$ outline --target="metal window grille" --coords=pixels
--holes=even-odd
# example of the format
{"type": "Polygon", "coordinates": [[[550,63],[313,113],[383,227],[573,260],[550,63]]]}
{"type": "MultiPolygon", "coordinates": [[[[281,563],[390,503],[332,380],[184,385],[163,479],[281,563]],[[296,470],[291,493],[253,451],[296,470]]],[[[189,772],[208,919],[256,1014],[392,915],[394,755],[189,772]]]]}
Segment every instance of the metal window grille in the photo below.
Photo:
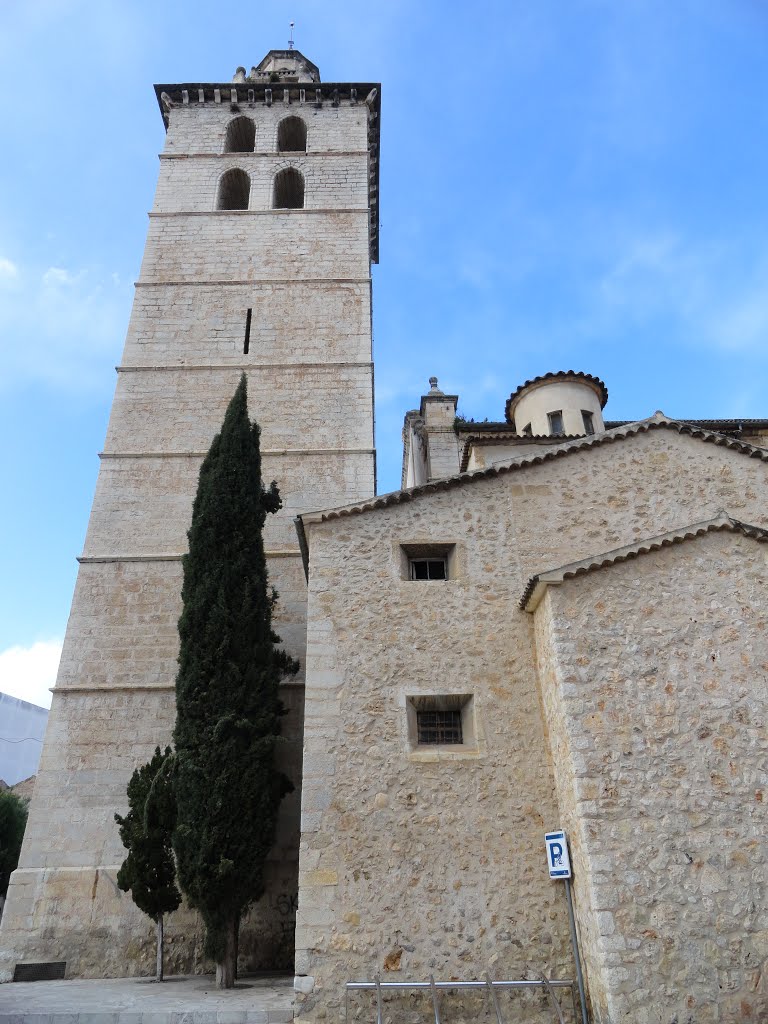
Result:
{"type": "Polygon", "coordinates": [[[46,962],[40,963],[15,964],[13,982],[30,982],[52,980],[61,980],[65,978],[66,962],[46,962]]]}
{"type": "Polygon", "coordinates": [[[446,711],[417,711],[417,731],[419,744],[459,744],[463,743],[461,714],[461,710],[450,710],[446,711]]]}
{"type": "Polygon", "coordinates": [[[430,558],[419,558],[410,560],[411,574],[411,580],[447,580],[447,568],[446,559],[442,558],[438,559],[430,558]]]}

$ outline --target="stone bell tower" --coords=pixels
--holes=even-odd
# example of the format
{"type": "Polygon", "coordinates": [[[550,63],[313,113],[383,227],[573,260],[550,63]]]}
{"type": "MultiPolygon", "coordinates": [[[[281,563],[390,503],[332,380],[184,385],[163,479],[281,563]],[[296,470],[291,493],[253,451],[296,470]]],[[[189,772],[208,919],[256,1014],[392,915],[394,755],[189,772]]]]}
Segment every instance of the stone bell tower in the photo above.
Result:
{"type": "MultiPolygon", "coordinates": [[[[145,250],[117,385],[20,866],[12,877],[0,937],[0,977],[8,978],[18,962],[65,961],[68,976],[139,974],[152,962],[152,925],[116,887],[115,875],[124,855],[112,815],[126,807],[125,788],[131,771],[172,737],[182,554],[200,465],[243,371],[248,376],[250,414],[261,424],[264,476],[280,485],[284,509],[266,525],[265,540],[270,576],[281,597],[275,625],[290,653],[304,663],[307,594],[293,518],[300,512],[353,502],[375,493],[370,264],[378,260],[378,189],[379,87],[370,83],[321,84],[319,70],[297,50],[273,50],[249,73],[239,67],[231,83],[161,85],[155,88],[167,131],[145,250]]],[[[269,889],[242,930],[241,963],[244,968],[291,968],[296,901],[303,704],[302,674],[285,684],[284,766],[297,788],[286,801],[268,873],[269,889]]],[[[169,970],[192,971],[199,961],[201,930],[193,914],[180,912],[169,920],[169,970]]]]}

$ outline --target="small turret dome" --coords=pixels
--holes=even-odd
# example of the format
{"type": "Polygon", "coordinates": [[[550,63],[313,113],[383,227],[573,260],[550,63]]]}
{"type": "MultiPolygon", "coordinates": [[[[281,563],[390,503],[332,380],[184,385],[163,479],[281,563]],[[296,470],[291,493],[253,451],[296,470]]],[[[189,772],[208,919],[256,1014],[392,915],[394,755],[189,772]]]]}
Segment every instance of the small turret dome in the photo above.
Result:
{"type": "Polygon", "coordinates": [[[513,423],[518,434],[538,436],[580,436],[603,432],[605,428],[602,416],[602,410],[608,399],[607,387],[601,379],[581,371],[566,370],[547,373],[527,381],[512,393],[506,404],[505,415],[508,422],[513,423]]]}

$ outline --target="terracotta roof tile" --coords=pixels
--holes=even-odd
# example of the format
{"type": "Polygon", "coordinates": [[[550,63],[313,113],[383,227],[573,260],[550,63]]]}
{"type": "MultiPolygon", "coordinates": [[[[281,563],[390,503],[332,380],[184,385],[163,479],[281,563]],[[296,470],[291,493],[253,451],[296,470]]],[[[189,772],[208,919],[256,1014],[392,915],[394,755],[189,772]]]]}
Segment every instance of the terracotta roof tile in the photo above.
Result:
{"type": "Polygon", "coordinates": [[[608,400],[608,388],[600,378],[582,371],[563,370],[554,371],[529,379],[512,392],[505,405],[505,416],[508,422],[513,421],[510,412],[511,406],[516,398],[525,390],[532,385],[544,381],[555,380],[561,378],[576,378],[596,386],[600,394],[601,407],[605,406],[608,400]]]}
{"type": "Polygon", "coordinates": [[[655,537],[649,538],[621,548],[615,549],[568,564],[547,572],[534,575],[529,579],[519,602],[521,610],[533,612],[538,605],[548,586],[560,584],[566,580],[608,567],[672,545],[681,543],[710,532],[722,531],[737,532],[761,542],[768,542],[768,530],[763,528],[741,522],[723,512],[715,518],[686,526],[655,537]]]}
{"type": "Polygon", "coordinates": [[[522,470],[528,467],[620,441],[654,430],[661,429],[695,437],[705,442],[728,448],[760,461],[768,462],[768,449],[760,447],[679,421],[668,419],[660,413],[651,418],[562,444],[555,444],[539,453],[530,454],[514,460],[483,469],[438,479],[422,485],[389,493],[337,508],[305,513],[299,516],[299,520],[328,521],[350,515],[360,514],[413,500],[422,496],[466,485],[484,479],[522,470]]]}

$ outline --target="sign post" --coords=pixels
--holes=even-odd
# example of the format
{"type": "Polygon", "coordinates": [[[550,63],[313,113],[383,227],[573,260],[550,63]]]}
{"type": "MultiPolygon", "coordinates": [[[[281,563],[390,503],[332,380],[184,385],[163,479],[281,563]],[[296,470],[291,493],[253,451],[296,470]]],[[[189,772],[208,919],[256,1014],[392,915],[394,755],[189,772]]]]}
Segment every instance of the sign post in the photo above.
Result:
{"type": "Polygon", "coordinates": [[[576,970],[581,1009],[582,1024],[588,1024],[582,969],[578,945],[570,881],[572,876],[567,838],[563,829],[544,834],[547,857],[547,865],[550,878],[565,881],[571,939],[576,970]]]}

